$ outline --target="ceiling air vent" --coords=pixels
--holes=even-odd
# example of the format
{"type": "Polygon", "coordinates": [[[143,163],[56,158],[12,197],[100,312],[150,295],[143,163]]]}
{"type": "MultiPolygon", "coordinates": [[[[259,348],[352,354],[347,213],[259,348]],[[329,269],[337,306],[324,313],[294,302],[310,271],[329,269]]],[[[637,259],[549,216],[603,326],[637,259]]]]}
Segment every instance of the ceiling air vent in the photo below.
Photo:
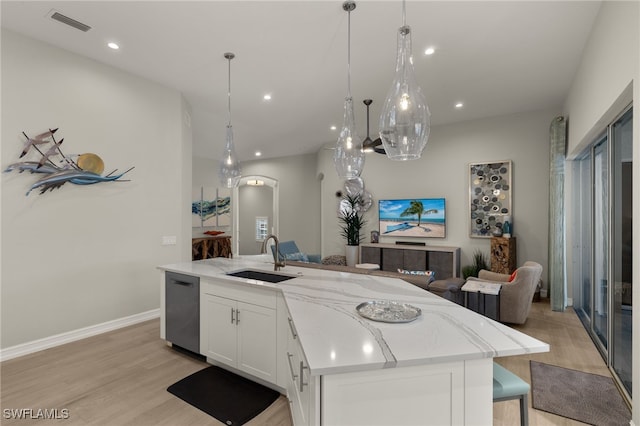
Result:
{"type": "Polygon", "coordinates": [[[67,25],[82,31],[85,32],[90,31],[91,27],[85,24],[73,19],[58,12],[53,9],[50,13],[50,18],[59,22],[67,25]]]}

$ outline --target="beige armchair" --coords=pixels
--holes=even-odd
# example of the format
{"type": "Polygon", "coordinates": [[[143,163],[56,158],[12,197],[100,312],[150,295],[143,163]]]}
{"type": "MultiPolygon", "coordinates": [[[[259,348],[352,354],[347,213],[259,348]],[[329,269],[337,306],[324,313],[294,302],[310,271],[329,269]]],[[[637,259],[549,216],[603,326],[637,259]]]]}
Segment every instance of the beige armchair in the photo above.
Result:
{"type": "Polygon", "coordinates": [[[531,308],[533,297],[541,277],[542,271],[542,266],[535,262],[528,261],[516,270],[516,276],[512,282],[508,282],[510,275],[483,270],[479,270],[478,280],[485,281],[498,282],[502,284],[500,295],[500,321],[508,323],[521,324],[525,323],[531,308]]]}

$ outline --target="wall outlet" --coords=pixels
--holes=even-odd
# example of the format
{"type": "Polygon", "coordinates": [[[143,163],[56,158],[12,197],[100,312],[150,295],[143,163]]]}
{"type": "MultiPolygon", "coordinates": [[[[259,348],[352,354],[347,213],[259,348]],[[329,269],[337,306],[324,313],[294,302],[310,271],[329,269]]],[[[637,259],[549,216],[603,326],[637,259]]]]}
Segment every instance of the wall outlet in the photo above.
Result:
{"type": "Polygon", "coordinates": [[[177,237],[175,236],[163,236],[162,239],[162,245],[176,245],[177,241],[177,237]]]}

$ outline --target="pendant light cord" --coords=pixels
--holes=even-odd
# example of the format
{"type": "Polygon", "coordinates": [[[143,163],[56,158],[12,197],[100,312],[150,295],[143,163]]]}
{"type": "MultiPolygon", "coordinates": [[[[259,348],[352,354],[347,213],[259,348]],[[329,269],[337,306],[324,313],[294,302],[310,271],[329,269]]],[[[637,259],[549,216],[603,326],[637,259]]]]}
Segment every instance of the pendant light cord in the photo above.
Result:
{"type": "Polygon", "coordinates": [[[405,0],[403,0],[402,5],[402,17],[403,27],[406,26],[406,4],[405,0]]]}
{"type": "Polygon", "coordinates": [[[230,56],[228,59],[228,125],[231,126],[231,68],[230,64],[232,59],[230,56]]]}
{"type": "Polygon", "coordinates": [[[347,90],[347,94],[350,99],[351,97],[351,76],[350,55],[350,37],[351,31],[350,33],[351,21],[350,17],[351,15],[351,10],[349,10],[348,13],[348,40],[347,59],[348,67],[347,90]]]}

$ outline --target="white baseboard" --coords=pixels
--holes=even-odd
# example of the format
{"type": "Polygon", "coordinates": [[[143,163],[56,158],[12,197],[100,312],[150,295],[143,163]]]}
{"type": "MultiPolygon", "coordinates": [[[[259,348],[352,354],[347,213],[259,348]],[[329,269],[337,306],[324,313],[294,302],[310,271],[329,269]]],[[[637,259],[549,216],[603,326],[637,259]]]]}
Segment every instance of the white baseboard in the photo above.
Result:
{"type": "Polygon", "coordinates": [[[160,309],[154,309],[149,311],[114,320],[109,321],[99,324],[82,328],[21,344],[10,347],[4,349],[0,349],[0,361],[4,361],[57,346],[121,328],[160,317],[160,309]]]}

